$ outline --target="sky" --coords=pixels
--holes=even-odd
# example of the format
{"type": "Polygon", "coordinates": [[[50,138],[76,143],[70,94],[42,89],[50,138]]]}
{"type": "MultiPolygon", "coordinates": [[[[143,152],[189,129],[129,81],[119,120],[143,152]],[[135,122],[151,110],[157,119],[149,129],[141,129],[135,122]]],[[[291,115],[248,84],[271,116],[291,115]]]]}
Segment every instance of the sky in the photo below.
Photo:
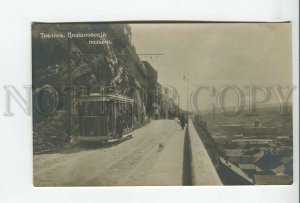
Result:
{"type": "MultiPolygon", "coordinates": [[[[239,87],[247,98],[247,90],[244,85],[260,85],[264,86],[275,85],[291,85],[292,72],[291,57],[291,28],[289,23],[216,23],[162,24],[131,24],[132,32],[132,42],[135,47],[138,54],[164,54],[156,56],[144,56],[140,55],[141,60],[148,60],[158,72],[158,81],[163,85],[170,85],[176,88],[180,96],[180,102],[181,108],[186,109],[187,98],[186,94],[187,86],[187,82],[183,80],[184,75],[189,78],[188,91],[189,97],[195,87],[199,85],[205,85],[214,86],[217,92],[226,85],[231,84],[239,87]]],[[[214,102],[215,98],[210,97],[207,93],[202,93],[199,100],[203,107],[207,107],[210,102],[214,102]]],[[[233,91],[228,91],[226,98],[228,105],[233,105],[237,97],[234,97],[233,91]]],[[[270,99],[270,103],[277,103],[275,95],[270,99]]]]}

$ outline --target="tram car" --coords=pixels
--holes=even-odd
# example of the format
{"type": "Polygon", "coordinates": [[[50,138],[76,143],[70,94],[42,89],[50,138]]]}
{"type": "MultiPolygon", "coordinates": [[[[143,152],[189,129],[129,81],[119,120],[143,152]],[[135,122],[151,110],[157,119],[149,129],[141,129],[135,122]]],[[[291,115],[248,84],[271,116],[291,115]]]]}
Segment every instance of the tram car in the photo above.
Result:
{"type": "Polygon", "coordinates": [[[130,134],[134,131],[133,118],[133,99],[123,96],[108,94],[93,94],[89,95],[83,95],[78,98],[79,124],[79,129],[80,133],[77,139],[80,142],[106,142],[115,139],[119,139],[126,136],[130,134]]]}

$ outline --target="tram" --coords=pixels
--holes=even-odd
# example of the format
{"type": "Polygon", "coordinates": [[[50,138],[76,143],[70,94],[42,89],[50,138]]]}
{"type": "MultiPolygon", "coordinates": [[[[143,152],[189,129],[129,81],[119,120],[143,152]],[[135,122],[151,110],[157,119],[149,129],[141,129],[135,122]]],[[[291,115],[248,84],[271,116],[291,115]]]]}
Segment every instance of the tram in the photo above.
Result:
{"type": "Polygon", "coordinates": [[[78,98],[79,124],[79,135],[76,139],[80,142],[106,142],[110,140],[123,138],[122,137],[130,134],[134,131],[133,118],[133,104],[134,100],[124,96],[109,94],[91,94],[89,95],[83,95],[78,98]]]}

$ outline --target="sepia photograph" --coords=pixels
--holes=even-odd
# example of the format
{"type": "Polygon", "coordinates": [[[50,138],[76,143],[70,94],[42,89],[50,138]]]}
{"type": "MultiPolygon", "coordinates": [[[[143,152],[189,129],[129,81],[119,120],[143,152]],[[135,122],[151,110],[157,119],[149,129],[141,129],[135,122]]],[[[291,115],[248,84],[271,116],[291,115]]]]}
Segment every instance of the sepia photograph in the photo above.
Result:
{"type": "Polygon", "coordinates": [[[140,22],[43,23],[31,23],[32,45],[32,123],[33,185],[38,187],[117,186],[215,186],[240,185],[291,185],[293,181],[293,95],[294,88],[292,77],[292,26],[290,22],[270,23],[238,22],[140,22]]]}

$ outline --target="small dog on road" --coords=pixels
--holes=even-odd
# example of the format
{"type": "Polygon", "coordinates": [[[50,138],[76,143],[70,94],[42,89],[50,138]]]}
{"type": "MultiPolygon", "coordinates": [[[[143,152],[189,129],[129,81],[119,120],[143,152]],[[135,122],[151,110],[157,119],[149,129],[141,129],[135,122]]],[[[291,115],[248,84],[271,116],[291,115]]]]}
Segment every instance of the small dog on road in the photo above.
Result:
{"type": "Polygon", "coordinates": [[[159,151],[163,150],[164,146],[164,142],[160,143],[159,143],[158,147],[158,151],[159,151]]]}

